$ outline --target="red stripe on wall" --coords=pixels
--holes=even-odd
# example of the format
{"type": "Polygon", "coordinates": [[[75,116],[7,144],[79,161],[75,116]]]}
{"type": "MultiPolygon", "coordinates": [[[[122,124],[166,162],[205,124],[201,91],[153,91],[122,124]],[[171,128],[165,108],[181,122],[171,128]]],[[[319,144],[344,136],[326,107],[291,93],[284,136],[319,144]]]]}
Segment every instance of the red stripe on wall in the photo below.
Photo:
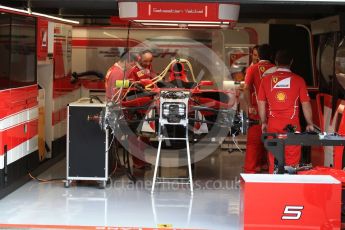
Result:
{"type": "Polygon", "coordinates": [[[159,47],[162,48],[204,48],[206,47],[210,48],[213,46],[211,45],[196,44],[188,45],[173,45],[164,44],[160,45],[156,45],[159,47]]]}
{"type": "Polygon", "coordinates": [[[38,90],[37,85],[34,85],[30,86],[11,89],[1,90],[0,93],[0,119],[2,119],[6,117],[17,113],[22,111],[22,110],[36,106],[39,103],[37,102],[38,90]]]}
{"type": "Polygon", "coordinates": [[[105,92],[105,85],[103,79],[102,81],[100,80],[96,81],[92,80],[83,79],[81,80],[80,80],[83,87],[87,88],[87,89],[104,90],[105,92]]]}
{"type": "Polygon", "coordinates": [[[54,38],[54,41],[60,42],[58,41],[64,41],[64,42],[68,40],[66,36],[65,38],[54,38]]]}
{"type": "Polygon", "coordinates": [[[59,79],[54,79],[53,90],[53,97],[54,99],[65,95],[70,93],[79,88],[80,88],[80,83],[71,83],[71,77],[69,76],[64,77],[59,79]]]}
{"type": "MultiPolygon", "coordinates": [[[[79,47],[77,46],[88,47],[92,46],[101,47],[127,47],[127,40],[125,39],[110,39],[112,40],[104,39],[73,39],[72,42],[72,46],[79,47]]],[[[137,41],[133,40],[129,40],[129,47],[133,47],[139,45],[137,44],[141,44],[137,41]]]]}
{"type": "Polygon", "coordinates": [[[97,47],[87,47],[79,46],[81,47],[76,46],[72,48],[75,49],[84,49],[97,50],[97,47]]]}
{"type": "Polygon", "coordinates": [[[66,120],[67,116],[67,107],[66,107],[64,108],[63,108],[59,110],[53,112],[52,115],[52,125],[54,126],[62,121],[66,120]]]}
{"type": "MultiPolygon", "coordinates": [[[[0,132],[1,136],[2,145],[1,146],[7,145],[7,151],[8,151],[25,142],[29,140],[35,136],[38,135],[38,119],[34,119],[36,120],[29,121],[22,124],[20,124],[11,128],[0,132]]],[[[0,147],[0,155],[4,155],[4,149],[0,147]]]]}

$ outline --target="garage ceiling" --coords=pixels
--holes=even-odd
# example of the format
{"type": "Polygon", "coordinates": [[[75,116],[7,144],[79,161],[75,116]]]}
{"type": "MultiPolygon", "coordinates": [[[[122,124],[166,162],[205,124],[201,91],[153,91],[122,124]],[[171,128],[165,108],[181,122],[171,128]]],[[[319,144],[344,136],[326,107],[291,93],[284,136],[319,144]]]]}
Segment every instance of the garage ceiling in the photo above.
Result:
{"type": "MultiPolygon", "coordinates": [[[[239,22],[266,22],[273,19],[298,19],[313,20],[345,12],[345,1],[328,1],[324,0],[314,1],[286,1],[264,0],[237,0],[241,5],[239,22]]],[[[25,9],[30,5],[33,11],[54,15],[67,18],[82,18],[89,19],[84,22],[91,24],[107,24],[109,17],[118,15],[118,7],[117,0],[33,0],[1,0],[0,3],[2,5],[18,8],[25,9]]],[[[211,2],[235,2],[233,1],[208,1],[211,2]]]]}

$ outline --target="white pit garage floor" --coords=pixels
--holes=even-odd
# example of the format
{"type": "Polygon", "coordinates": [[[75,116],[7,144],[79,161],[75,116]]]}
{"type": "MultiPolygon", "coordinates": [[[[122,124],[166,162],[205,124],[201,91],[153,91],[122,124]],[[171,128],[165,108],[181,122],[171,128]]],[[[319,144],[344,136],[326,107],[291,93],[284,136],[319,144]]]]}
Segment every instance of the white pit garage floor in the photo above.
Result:
{"type": "MultiPolygon", "coordinates": [[[[239,188],[237,182],[242,171],[244,154],[239,152],[228,153],[228,151],[218,150],[206,158],[196,163],[194,170],[194,195],[190,195],[189,186],[180,188],[176,185],[156,185],[159,186],[151,197],[151,186],[153,169],[144,171],[140,170],[134,171],[138,181],[134,184],[122,173],[118,172],[112,178],[111,182],[106,189],[99,189],[96,184],[86,182],[72,183],[71,188],[65,188],[63,182],[59,181],[51,182],[40,182],[32,180],[4,198],[0,202],[0,229],[10,228],[31,229],[154,229],[166,227],[174,229],[239,229],[239,188]]],[[[65,160],[62,160],[38,177],[48,179],[65,177],[65,160]]],[[[178,169],[167,168],[169,173],[174,174],[182,172],[187,173],[186,168],[178,169]]]]}

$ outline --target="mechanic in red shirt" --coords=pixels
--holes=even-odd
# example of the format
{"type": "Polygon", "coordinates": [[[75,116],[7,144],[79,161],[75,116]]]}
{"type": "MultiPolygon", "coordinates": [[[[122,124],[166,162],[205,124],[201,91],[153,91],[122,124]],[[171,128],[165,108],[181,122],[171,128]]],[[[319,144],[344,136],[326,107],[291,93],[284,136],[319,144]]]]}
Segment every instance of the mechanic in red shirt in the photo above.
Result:
{"type": "MultiPolygon", "coordinates": [[[[301,131],[299,120],[299,104],[301,103],[305,119],[307,123],[306,131],[314,131],[312,119],[312,110],[305,82],[303,78],[291,72],[290,67],[293,60],[292,55],[286,50],[282,50],[277,53],[275,60],[277,65],[277,71],[263,78],[260,87],[258,97],[258,105],[261,123],[262,123],[262,132],[277,133],[286,133],[285,129],[288,124],[295,126],[297,131],[301,131]],[[266,104],[268,107],[268,115],[267,112],[266,104]]],[[[301,155],[301,146],[287,146],[285,149],[285,157],[286,165],[291,166],[299,164],[301,155]]],[[[273,174],[274,168],[274,156],[269,152],[269,172],[273,174]]]]}
{"type": "Polygon", "coordinates": [[[152,68],[153,54],[150,50],[144,50],[139,54],[137,63],[132,68],[128,77],[129,80],[134,81],[139,81],[142,79],[151,79],[155,77],[156,75],[153,70],[152,68]]]}
{"type": "MultiPolygon", "coordinates": [[[[156,75],[153,70],[152,65],[153,59],[153,55],[152,51],[148,50],[144,50],[139,54],[137,62],[132,68],[129,74],[128,79],[133,82],[138,81],[145,79],[153,79],[156,75]]],[[[130,142],[129,148],[132,155],[133,168],[138,169],[142,169],[149,168],[150,164],[145,161],[145,156],[144,152],[147,145],[149,141],[149,138],[143,137],[138,137],[135,135],[130,135],[128,138],[129,144],[130,142]]]]}
{"type": "MultiPolygon", "coordinates": [[[[275,71],[275,65],[269,61],[272,55],[272,51],[271,47],[267,44],[263,44],[257,48],[259,60],[256,64],[249,66],[246,72],[244,90],[244,98],[248,106],[248,115],[250,119],[256,120],[260,119],[258,114],[257,101],[257,95],[262,78],[266,75],[270,73],[275,71]]],[[[244,173],[255,173],[261,170],[261,168],[267,167],[267,154],[262,142],[261,141],[261,125],[253,125],[248,129],[247,138],[246,152],[244,166],[244,173]]]]}
{"type": "Polygon", "coordinates": [[[114,65],[109,68],[105,77],[105,81],[106,99],[108,101],[112,100],[114,98],[112,98],[116,92],[117,91],[115,85],[116,80],[122,80],[126,79],[129,72],[129,70],[131,70],[134,65],[136,60],[136,56],[135,55],[124,52],[120,57],[120,58],[114,65]]]}
{"type": "Polygon", "coordinates": [[[259,62],[259,56],[258,51],[259,45],[257,45],[252,48],[251,59],[252,63],[251,61],[251,65],[253,65],[259,62]]]}

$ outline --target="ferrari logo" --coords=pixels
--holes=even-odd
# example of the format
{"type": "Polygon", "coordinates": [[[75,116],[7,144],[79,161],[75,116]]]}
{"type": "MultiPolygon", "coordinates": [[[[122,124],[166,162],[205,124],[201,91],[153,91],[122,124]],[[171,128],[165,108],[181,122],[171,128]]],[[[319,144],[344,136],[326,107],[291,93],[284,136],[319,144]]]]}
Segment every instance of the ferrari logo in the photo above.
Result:
{"type": "Polygon", "coordinates": [[[259,69],[261,73],[264,73],[266,70],[267,69],[263,66],[260,66],[259,69]]]}
{"type": "Polygon", "coordinates": [[[285,102],[285,101],[287,97],[287,95],[283,92],[279,91],[281,92],[279,92],[276,94],[276,98],[278,102],[285,102]]]}
{"type": "Polygon", "coordinates": [[[278,77],[273,77],[272,80],[275,85],[278,81],[278,77]]]}

